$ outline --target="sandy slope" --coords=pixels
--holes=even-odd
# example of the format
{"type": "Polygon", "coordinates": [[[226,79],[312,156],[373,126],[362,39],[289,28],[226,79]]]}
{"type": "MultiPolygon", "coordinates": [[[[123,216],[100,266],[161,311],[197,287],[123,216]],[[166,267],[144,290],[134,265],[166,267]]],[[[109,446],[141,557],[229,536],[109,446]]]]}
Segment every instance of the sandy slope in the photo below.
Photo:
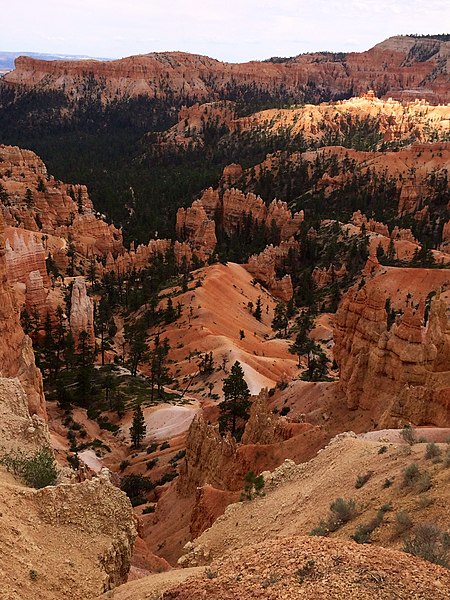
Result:
{"type": "MultiPolygon", "coordinates": [[[[197,376],[189,389],[189,394],[207,396],[206,382],[214,384],[213,393],[222,394],[222,379],[227,375],[232,364],[237,360],[241,363],[251,394],[257,394],[263,387],[272,387],[282,379],[289,379],[297,373],[296,360],[288,351],[289,342],[275,338],[271,325],[276,300],[258,284],[252,285],[252,276],[240,265],[229,263],[225,265],[218,263],[195,272],[195,281],[201,281],[200,287],[190,284],[189,291],[173,298],[174,304],[183,303],[182,316],[175,322],[165,327],[161,332],[161,337],[168,337],[171,346],[170,359],[176,363],[175,375],[178,379],[178,389],[183,389],[192,375],[198,373],[199,353],[214,352],[215,372],[207,377],[197,376]],[[262,322],[257,321],[246,306],[251,302],[255,306],[259,296],[262,303],[262,322]],[[226,362],[226,373],[220,367],[225,356],[226,362]],[[245,337],[241,338],[241,330],[245,337]]],[[[166,301],[162,299],[161,306],[165,306],[166,301]]]]}
{"type": "Polygon", "coordinates": [[[182,560],[185,565],[192,565],[197,562],[204,563],[236,551],[252,542],[267,541],[277,538],[294,535],[306,535],[323,519],[327,517],[330,503],[338,497],[353,498],[358,506],[358,517],[331,535],[348,540],[359,524],[368,522],[382,505],[391,502],[393,511],[386,513],[384,522],[372,535],[372,542],[385,546],[402,547],[401,539],[394,535],[395,513],[403,509],[410,513],[413,522],[431,521],[446,529],[450,516],[450,508],[447,500],[450,482],[448,469],[441,463],[434,464],[424,458],[426,444],[409,445],[374,442],[353,437],[344,437],[333,442],[307,463],[296,465],[291,462],[285,463],[269,477],[265,496],[249,502],[230,505],[219,519],[194,542],[196,553],[190,551],[182,560]],[[416,488],[406,489],[402,487],[403,470],[414,461],[422,472],[426,471],[431,475],[432,487],[426,493],[427,502],[422,502],[423,495],[416,488]],[[373,475],[363,487],[355,489],[356,476],[373,470],[373,475]],[[391,479],[391,485],[384,487],[385,479],[391,479]]]}

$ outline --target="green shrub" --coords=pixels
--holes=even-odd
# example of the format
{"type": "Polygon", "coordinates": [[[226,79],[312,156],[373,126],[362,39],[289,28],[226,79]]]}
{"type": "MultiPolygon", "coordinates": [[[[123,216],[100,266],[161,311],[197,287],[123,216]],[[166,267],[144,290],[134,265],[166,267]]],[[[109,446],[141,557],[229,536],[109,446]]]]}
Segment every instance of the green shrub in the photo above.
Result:
{"type": "Polygon", "coordinates": [[[417,441],[414,428],[410,425],[408,424],[403,427],[403,428],[400,433],[401,437],[410,445],[414,445],[417,441]]]}
{"type": "Polygon", "coordinates": [[[138,474],[131,474],[122,478],[120,488],[125,492],[134,506],[138,505],[133,503],[135,501],[141,504],[147,501],[144,495],[148,491],[152,490],[155,486],[150,480],[143,476],[138,474]]]}
{"type": "Polygon", "coordinates": [[[382,486],[384,490],[385,489],[391,487],[393,483],[393,479],[386,478],[382,486]]]}
{"type": "Polygon", "coordinates": [[[309,534],[311,536],[328,536],[329,532],[328,525],[327,527],[327,522],[322,519],[321,521],[320,519],[319,525],[311,530],[309,534]]]}
{"type": "Polygon", "coordinates": [[[179,451],[169,460],[169,463],[173,465],[175,463],[182,459],[186,455],[186,451],[187,450],[183,449],[179,451]]]}
{"type": "Polygon", "coordinates": [[[431,523],[422,523],[414,527],[413,534],[405,543],[403,547],[404,551],[428,561],[446,567],[450,566],[448,557],[450,548],[450,538],[449,534],[443,531],[438,527],[431,523]]]}
{"type": "Polygon", "coordinates": [[[170,482],[178,476],[178,473],[175,471],[165,473],[156,483],[155,481],[155,487],[158,486],[162,486],[170,482]]]}
{"type": "Polygon", "coordinates": [[[353,499],[347,500],[339,497],[330,504],[330,510],[337,519],[343,524],[347,523],[355,517],[357,513],[356,509],[356,505],[353,499]]]}
{"type": "Polygon", "coordinates": [[[156,457],[146,462],[146,469],[149,470],[153,469],[158,462],[159,459],[156,457]]]}
{"type": "Polygon", "coordinates": [[[122,472],[129,466],[130,462],[129,460],[122,460],[119,465],[119,470],[122,472]]]}
{"type": "Polygon", "coordinates": [[[378,451],[378,455],[379,453],[380,455],[386,452],[387,452],[388,448],[387,446],[381,446],[378,451]]]}
{"type": "Polygon", "coordinates": [[[146,452],[148,454],[150,454],[156,451],[158,447],[158,444],[156,443],[152,443],[151,445],[147,447],[146,452]]]}
{"type": "Polygon", "coordinates": [[[50,448],[43,447],[37,451],[33,455],[29,456],[19,450],[5,454],[0,460],[0,463],[4,465],[8,470],[18,476],[24,481],[26,485],[39,489],[56,483],[57,475],[57,469],[53,454],[50,448]]]}
{"type": "Polygon", "coordinates": [[[438,458],[441,456],[442,452],[440,448],[433,442],[429,442],[431,443],[427,443],[426,447],[425,456],[426,459],[433,459],[438,458]]]}
{"type": "Polygon", "coordinates": [[[336,498],[330,505],[330,512],[326,521],[325,520],[321,520],[318,526],[310,531],[310,535],[315,536],[326,536],[331,532],[337,531],[342,525],[348,522],[356,516],[357,512],[354,500],[346,500],[342,498],[336,498]]]}
{"type": "Polygon", "coordinates": [[[135,496],[129,499],[133,507],[135,507],[146,503],[147,502],[147,498],[146,497],[142,495],[143,496],[135,496]]]}
{"type": "Polygon", "coordinates": [[[421,474],[421,473],[416,463],[412,463],[403,470],[403,476],[402,487],[412,487],[418,480],[421,474]]]}
{"type": "Polygon", "coordinates": [[[376,528],[380,526],[384,518],[385,513],[391,509],[391,505],[383,505],[377,512],[376,516],[368,523],[359,525],[354,533],[351,537],[358,543],[370,543],[370,539],[371,535],[376,528]]]}
{"type": "Polygon", "coordinates": [[[155,512],[155,505],[149,505],[143,509],[142,514],[150,514],[155,512]]]}
{"type": "Polygon", "coordinates": [[[165,441],[161,444],[160,449],[161,451],[166,449],[171,447],[170,446],[170,445],[168,441],[165,441]]]}

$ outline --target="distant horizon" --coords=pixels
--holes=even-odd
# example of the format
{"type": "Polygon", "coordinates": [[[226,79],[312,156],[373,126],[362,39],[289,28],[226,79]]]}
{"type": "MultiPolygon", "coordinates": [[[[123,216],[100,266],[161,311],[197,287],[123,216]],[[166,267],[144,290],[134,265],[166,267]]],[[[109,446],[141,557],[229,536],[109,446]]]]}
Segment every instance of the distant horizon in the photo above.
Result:
{"type": "Polygon", "coordinates": [[[450,22],[450,3],[446,0],[306,0],[229,0],[225,4],[217,0],[191,0],[190,4],[182,0],[172,0],[170,7],[164,0],[130,0],[126,4],[121,0],[15,0],[14,6],[2,12],[2,44],[9,52],[26,53],[97,57],[115,59],[153,52],[167,52],[178,51],[209,56],[225,62],[236,63],[265,60],[271,57],[290,57],[309,52],[361,52],[394,35],[425,34],[441,30],[443,25],[450,22]]]}
{"type": "Polygon", "coordinates": [[[181,49],[151,50],[135,53],[124,54],[123,56],[94,56],[87,53],[76,54],[61,52],[54,52],[48,51],[44,52],[32,50],[4,50],[0,49],[0,55],[29,56],[32,58],[36,56],[43,57],[49,57],[49,60],[86,60],[109,61],[119,60],[133,56],[156,54],[184,53],[188,54],[204,56],[224,62],[232,63],[261,62],[275,58],[284,58],[289,59],[304,54],[337,53],[366,52],[378,44],[390,38],[397,37],[437,37],[450,34],[444,33],[398,33],[382,39],[363,49],[346,51],[335,49],[314,49],[300,52],[290,55],[270,55],[260,58],[251,58],[247,60],[238,61],[224,60],[210,54],[203,54],[197,51],[189,51],[181,49]]]}

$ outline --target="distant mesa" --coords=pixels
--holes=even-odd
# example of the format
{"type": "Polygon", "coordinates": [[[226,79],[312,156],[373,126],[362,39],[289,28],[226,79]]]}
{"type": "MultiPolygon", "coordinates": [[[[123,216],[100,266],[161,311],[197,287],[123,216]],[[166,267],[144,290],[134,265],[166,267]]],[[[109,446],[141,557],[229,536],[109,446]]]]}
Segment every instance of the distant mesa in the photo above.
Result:
{"type": "Polygon", "coordinates": [[[14,70],[4,76],[3,80],[10,84],[49,90],[63,89],[68,97],[78,98],[86,93],[83,83],[87,76],[97,78],[103,102],[125,97],[147,96],[164,98],[168,95],[206,100],[216,99],[246,86],[250,80],[261,89],[275,95],[283,94],[294,101],[320,102],[348,98],[373,90],[374,96],[409,100],[417,98],[425,99],[434,104],[450,102],[449,73],[450,42],[446,36],[432,36],[394,36],[361,53],[338,53],[322,52],[302,54],[293,58],[264,61],[252,61],[240,64],[224,63],[205,56],[180,52],[151,53],[110,61],[65,60],[45,60],[23,56],[16,58],[14,70]]]}

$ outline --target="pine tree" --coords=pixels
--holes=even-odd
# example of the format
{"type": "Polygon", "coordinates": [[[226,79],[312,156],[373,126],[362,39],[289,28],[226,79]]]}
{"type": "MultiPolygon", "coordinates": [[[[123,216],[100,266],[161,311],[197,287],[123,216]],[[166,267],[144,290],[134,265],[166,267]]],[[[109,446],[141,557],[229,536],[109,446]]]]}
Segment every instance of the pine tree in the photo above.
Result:
{"type": "Polygon", "coordinates": [[[172,322],[177,318],[177,314],[173,306],[173,302],[171,297],[169,296],[167,301],[167,305],[166,308],[164,312],[164,319],[166,324],[168,324],[172,322]]]}
{"type": "Polygon", "coordinates": [[[146,432],[146,425],[144,416],[140,405],[136,406],[134,413],[132,425],[130,428],[130,436],[133,448],[139,448],[143,439],[144,439],[146,432]]]}
{"type": "Polygon", "coordinates": [[[150,366],[151,390],[151,399],[153,402],[154,394],[154,386],[157,386],[158,397],[162,397],[162,389],[164,385],[170,382],[170,377],[169,370],[166,364],[170,348],[170,347],[167,337],[161,342],[158,334],[155,338],[154,347],[153,351],[151,355],[150,366]]]}
{"type": "Polygon", "coordinates": [[[258,297],[257,300],[255,309],[253,313],[253,316],[259,321],[261,321],[262,313],[262,308],[261,297],[258,297]]]}
{"type": "Polygon", "coordinates": [[[242,437],[244,423],[249,419],[249,409],[251,405],[250,396],[250,392],[244,377],[244,373],[240,364],[237,360],[232,367],[229,377],[223,380],[223,391],[225,398],[219,405],[220,414],[219,419],[219,430],[222,432],[228,430],[238,440],[242,437]]]}
{"type": "Polygon", "coordinates": [[[288,334],[287,333],[287,328],[289,323],[287,313],[287,309],[286,305],[282,302],[278,302],[275,308],[273,321],[272,322],[272,329],[280,332],[284,329],[284,335],[288,334]]]}
{"type": "Polygon", "coordinates": [[[314,343],[309,338],[309,333],[313,327],[314,321],[313,317],[310,311],[303,311],[297,320],[298,331],[294,343],[289,347],[289,352],[298,356],[298,363],[300,367],[301,356],[307,354],[312,348],[311,344],[314,343]]]}

